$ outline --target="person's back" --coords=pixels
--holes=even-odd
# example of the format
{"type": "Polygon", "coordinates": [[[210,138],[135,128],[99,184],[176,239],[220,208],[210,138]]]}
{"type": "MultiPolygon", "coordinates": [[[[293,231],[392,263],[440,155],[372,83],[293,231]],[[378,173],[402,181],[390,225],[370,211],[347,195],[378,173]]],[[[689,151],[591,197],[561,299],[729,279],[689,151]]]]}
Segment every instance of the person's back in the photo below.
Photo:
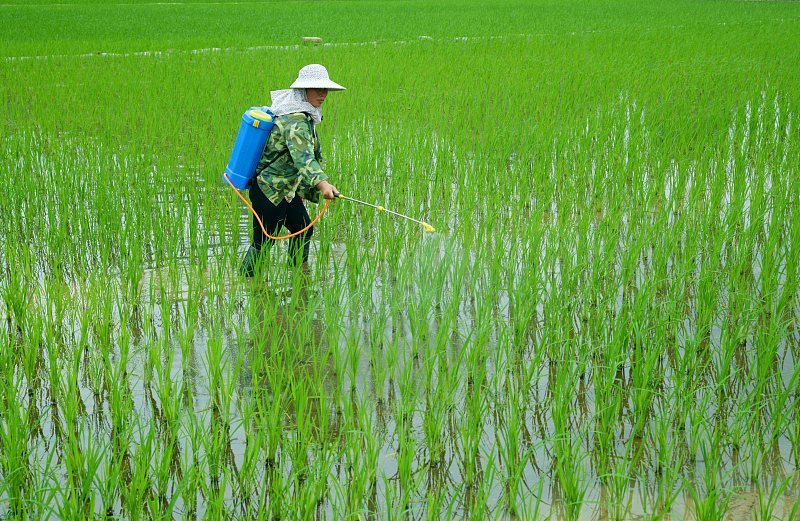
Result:
{"type": "Polygon", "coordinates": [[[256,170],[256,175],[261,189],[273,204],[278,204],[281,198],[292,198],[296,195],[315,203],[319,201],[320,192],[315,188],[319,183],[327,178],[322,169],[322,159],[319,140],[316,135],[312,117],[305,113],[300,112],[277,116],[270,136],[256,170]]]}

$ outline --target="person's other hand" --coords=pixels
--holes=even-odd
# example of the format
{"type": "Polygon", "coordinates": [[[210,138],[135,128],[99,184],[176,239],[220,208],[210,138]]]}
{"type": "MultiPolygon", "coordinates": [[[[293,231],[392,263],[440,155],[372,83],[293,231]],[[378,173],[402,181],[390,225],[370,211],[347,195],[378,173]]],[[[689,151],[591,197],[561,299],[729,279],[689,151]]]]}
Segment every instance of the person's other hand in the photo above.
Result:
{"type": "Polygon", "coordinates": [[[337,194],[338,194],[338,190],[331,184],[327,181],[322,181],[316,185],[320,191],[325,199],[335,199],[337,194]]]}

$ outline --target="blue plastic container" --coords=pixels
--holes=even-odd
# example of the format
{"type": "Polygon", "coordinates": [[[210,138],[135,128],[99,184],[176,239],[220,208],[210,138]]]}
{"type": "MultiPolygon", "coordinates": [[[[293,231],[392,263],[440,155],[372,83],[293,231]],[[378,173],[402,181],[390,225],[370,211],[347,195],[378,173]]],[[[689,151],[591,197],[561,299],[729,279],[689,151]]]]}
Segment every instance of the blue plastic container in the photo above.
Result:
{"type": "Polygon", "coordinates": [[[239,190],[248,189],[252,182],[258,162],[262,154],[271,130],[274,124],[274,115],[267,107],[252,107],[244,113],[231,156],[226,167],[225,172],[233,185],[239,190]]]}

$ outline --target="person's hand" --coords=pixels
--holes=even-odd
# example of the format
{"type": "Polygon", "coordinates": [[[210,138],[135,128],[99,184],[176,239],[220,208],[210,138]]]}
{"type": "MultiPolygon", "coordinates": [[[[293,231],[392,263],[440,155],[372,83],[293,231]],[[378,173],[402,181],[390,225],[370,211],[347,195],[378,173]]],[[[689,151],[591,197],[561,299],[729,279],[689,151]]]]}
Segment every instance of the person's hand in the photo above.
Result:
{"type": "Polygon", "coordinates": [[[338,190],[332,185],[327,181],[324,180],[317,184],[316,188],[317,187],[320,191],[325,199],[335,199],[338,194],[338,190]]]}

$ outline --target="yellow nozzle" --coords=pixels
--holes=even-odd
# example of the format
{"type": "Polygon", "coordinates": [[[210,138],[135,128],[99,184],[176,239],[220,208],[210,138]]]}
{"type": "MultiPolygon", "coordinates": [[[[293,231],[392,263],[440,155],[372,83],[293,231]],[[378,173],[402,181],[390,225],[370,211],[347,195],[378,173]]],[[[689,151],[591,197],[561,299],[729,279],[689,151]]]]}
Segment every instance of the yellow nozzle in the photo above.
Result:
{"type": "Polygon", "coordinates": [[[385,211],[385,208],[382,206],[379,205],[376,207],[378,211],[385,211]]]}
{"type": "Polygon", "coordinates": [[[426,233],[431,233],[435,232],[435,228],[430,225],[431,224],[426,223],[422,222],[424,223],[421,223],[426,233]]]}

